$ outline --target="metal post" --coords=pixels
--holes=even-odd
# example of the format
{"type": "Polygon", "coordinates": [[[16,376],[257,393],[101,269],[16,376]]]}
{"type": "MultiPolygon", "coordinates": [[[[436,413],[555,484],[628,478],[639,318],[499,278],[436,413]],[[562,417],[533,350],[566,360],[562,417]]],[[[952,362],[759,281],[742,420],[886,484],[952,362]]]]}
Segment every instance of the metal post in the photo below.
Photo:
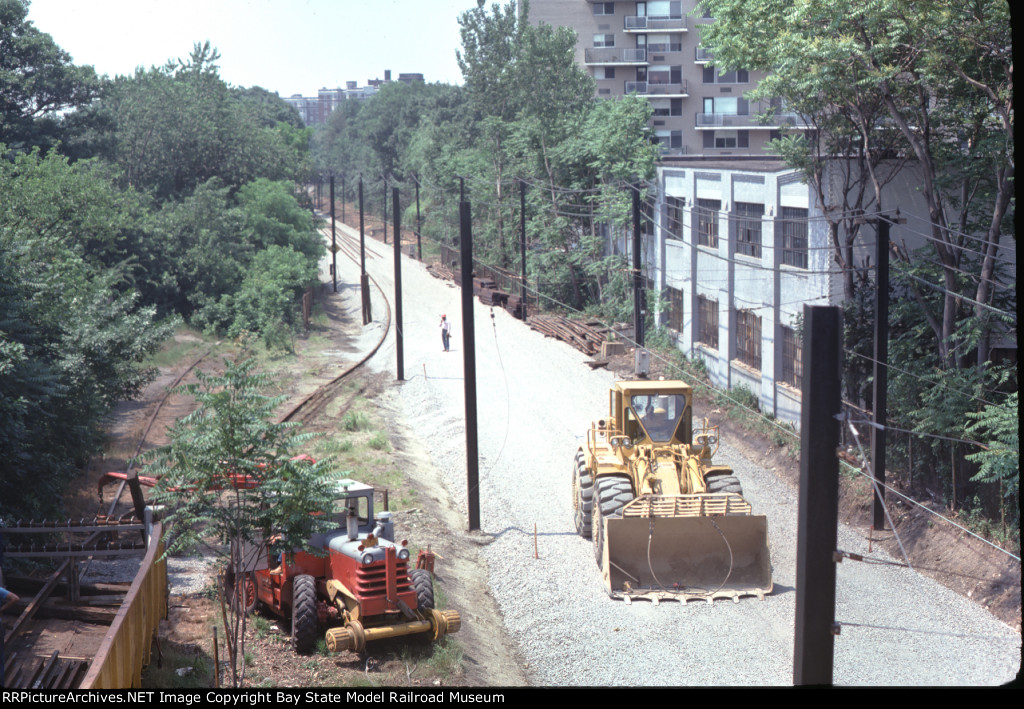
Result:
{"type": "Polygon", "coordinates": [[[358,193],[359,209],[360,247],[360,278],[363,321],[364,325],[368,324],[372,319],[368,276],[366,272],[365,243],[364,212],[364,198],[362,177],[360,177],[358,193]]]}
{"type": "Polygon", "coordinates": [[[871,431],[872,467],[877,489],[874,495],[872,520],[873,528],[877,530],[885,529],[884,494],[886,454],[887,390],[888,328],[889,237],[890,223],[883,217],[877,221],[875,331],[873,374],[873,418],[875,425],[871,431]]]}
{"type": "Polygon", "coordinates": [[[419,190],[420,186],[417,176],[416,181],[416,203],[417,225],[416,235],[417,239],[417,256],[418,260],[422,261],[421,229],[420,199],[419,190]]]}
{"type": "Polygon", "coordinates": [[[401,249],[399,195],[399,188],[395,187],[393,191],[394,225],[394,264],[395,298],[396,351],[397,363],[396,371],[398,381],[404,381],[404,343],[403,320],[401,276],[401,249]]]}
{"type": "Polygon", "coordinates": [[[387,193],[388,187],[387,178],[384,176],[384,189],[383,212],[383,241],[385,245],[387,242],[387,221],[388,197],[387,193]]]}
{"type": "Polygon", "coordinates": [[[479,471],[477,429],[475,342],[473,310],[473,286],[471,226],[471,212],[469,202],[461,201],[460,206],[461,294],[463,326],[464,378],[466,422],[467,474],[467,489],[469,524],[469,531],[480,530],[479,493],[479,471]]]}
{"type": "Polygon", "coordinates": [[[639,348],[643,348],[645,344],[644,333],[644,301],[643,284],[641,272],[641,239],[640,216],[640,201],[639,186],[634,186],[632,195],[633,223],[633,252],[632,259],[634,298],[634,338],[639,348]]]}
{"type": "Polygon", "coordinates": [[[804,366],[802,394],[800,477],[798,521],[794,671],[794,685],[831,685],[833,676],[836,573],[834,555],[836,548],[838,516],[838,459],[836,455],[840,425],[836,417],[840,413],[841,311],[836,306],[804,306],[803,362],[804,366]]]}
{"type": "Polygon", "coordinates": [[[526,284],[527,280],[526,263],[526,217],[525,194],[526,186],[525,181],[520,180],[521,233],[520,243],[521,261],[521,307],[522,319],[525,323],[527,319],[527,297],[526,284]]]}
{"type": "Polygon", "coordinates": [[[335,177],[333,173],[330,176],[330,197],[331,219],[332,251],[332,262],[331,271],[333,282],[333,291],[337,294],[337,276],[336,255],[337,251],[336,240],[335,215],[335,177]]]}

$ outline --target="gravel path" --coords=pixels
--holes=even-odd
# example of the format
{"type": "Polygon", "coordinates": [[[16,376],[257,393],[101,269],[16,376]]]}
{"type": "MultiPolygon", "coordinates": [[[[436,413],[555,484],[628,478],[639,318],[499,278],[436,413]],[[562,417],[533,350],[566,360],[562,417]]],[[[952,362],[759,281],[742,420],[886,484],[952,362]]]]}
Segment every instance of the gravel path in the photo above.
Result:
{"type": "MultiPolygon", "coordinates": [[[[793,676],[797,502],[795,491],[724,443],[715,461],[733,466],[755,511],[768,516],[775,591],[764,601],[748,598],[736,603],[624,603],[606,597],[589,543],[574,533],[571,503],[571,461],[588,425],[607,411],[607,392],[614,374],[586,367],[584,354],[533,331],[501,309],[492,309],[473,299],[477,344],[481,527],[494,540],[487,548],[491,591],[499,603],[508,632],[521,649],[533,685],[791,685],[793,676]]],[[[902,568],[844,562],[838,568],[837,617],[844,625],[835,642],[834,682],[839,685],[998,685],[1014,679],[1021,665],[1021,636],[977,606],[932,581],[902,568]]],[[[414,435],[421,439],[453,499],[466,510],[463,316],[459,289],[430,275],[421,264],[403,258],[405,382],[391,390],[414,435]],[[443,353],[438,325],[442,312],[453,322],[452,352],[443,353]]],[[[385,257],[368,261],[368,270],[385,288],[392,289],[391,247],[371,243],[385,257]]],[[[393,332],[374,363],[382,371],[395,372],[395,340],[393,332]]],[[[843,527],[838,542],[847,551],[868,554],[866,540],[843,527]]],[[[357,266],[339,257],[339,275],[350,283],[357,275],[357,266]]],[[[380,319],[383,307],[375,304],[374,317],[380,319]]]]}

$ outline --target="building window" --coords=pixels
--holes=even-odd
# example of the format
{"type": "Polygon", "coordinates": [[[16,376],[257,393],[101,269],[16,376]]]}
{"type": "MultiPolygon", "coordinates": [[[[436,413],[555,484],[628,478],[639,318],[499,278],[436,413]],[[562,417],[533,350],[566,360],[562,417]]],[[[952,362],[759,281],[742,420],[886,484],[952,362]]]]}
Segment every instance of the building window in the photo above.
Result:
{"type": "Polygon", "coordinates": [[[698,245],[714,248],[718,248],[718,213],[721,208],[721,202],[718,200],[698,199],[694,212],[697,223],[698,245]]]}
{"type": "Polygon", "coordinates": [[[802,341],[794,329],[782,325],[782,382],[798,388],[802,388],[802,341]]]}
{"type": "Polygon", "coordinates": [[[598,16],[614,15],[614,2],[599,2],[594,4],[593,9],[593,15],[598,16]]]}
{"type": "Polygon", "coordinates": [[[594,67],[594,76],[595,80],[615,79],[615,67],[594,67]]]}
{"type": "Polygon", "coordinates": [[[667,197],[666,223],[664,231],[669,239],[679,240],[683,240],[683,230],[684,208],[685,203],[683,199],[674,197],[667,197]]]}
{"type": "Polygon", "coordinates": [[[683,147],[681,130],[674,131],[666,130],[655,130],[655,140],[663,150],[681,150],[683,147]]]}
{"type": "Polygon", "coordinates": [[[804,269],[808,268],[807,209],[787,207],[782,207],[780,224],[782,237],[782,263],[804,269]]]}
{"type": "Polygon", "coordinates": [[[598,48],[615,47],[615,34],[594,34],[593,47],[598,48]]]}
{"type": "Polygon", "coordinates": [[[725,71],[715,67],[709,66],[705,66],[702,72],[703,79],[703,83],[708,84],[734,84],[749,83],[749,74],[747,70],[740,69],[740,70],[725,71]]]}
{"type": "Polygon", "coordinates": [[[678,333],[683,331],[683,292],[677,288],[667,287],[668,303],[668,327],[678,333]]]}
{"type": "Polygon", "coordinates": [[[736,356],[739,361],[759,371],[761,367],[761,318],[751,311],[743,310],[736,310],[736,356]]]}
{"type": "Polygon", "coordinates": [[[720,130],[710,131],[706,130],[702,131],[703,137],[703,147],[707,149],[730,149],[739,148],[743,149],[749,147],[749,131],[743,130],[720,130]]]}
{"type": "Polygon", "coordinates": [[[658,117],[668,117],[675,116],[677,117],[682,115],[682,99],[650,98],[649,102],[652,108],[653,116],[658,117]]]}
{"type": "Polygon", "coordinates": [[[762,217],[764,213],[764,205],[751,203],[736,202],[733,218],[735,226],[736,252],[757,258],[761,258],[762,232],[762,217]]]}
{"type": "Polygon", "coordinates": [[[718,349],[718,302],[698,295],[697,299],[698,335],[698,341],[714,349],[718,349]]]}

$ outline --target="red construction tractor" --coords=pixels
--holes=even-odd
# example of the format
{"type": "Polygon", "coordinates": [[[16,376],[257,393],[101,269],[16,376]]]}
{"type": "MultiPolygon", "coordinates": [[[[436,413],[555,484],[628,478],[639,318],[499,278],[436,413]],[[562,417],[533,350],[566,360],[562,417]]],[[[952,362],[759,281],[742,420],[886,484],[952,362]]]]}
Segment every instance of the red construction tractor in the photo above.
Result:
{"type": "Polygon", "coordinates": [[[335,529],[310,535],[310,546],[323,552],[319,555],[300,549],[279,556],[269,551],[270,544],[248,545],[240,550],[241,578],[230,570],[226,582],[249,612],[260,606],[277,616],[291,620],[291,641],[295,652],[308,655],[315,647],[319,629],[326,628],[325,638],[328,650],[364,652],[367,641],[407,635],[421,635],[436,641],[460,629],[461,620],[457,610],[435,610],[431,571],[426,568],[410,568],[410,551],[405,540],[395,543],[393,523],[389,511],[374,515],[373,487],[350,480],[341,480],[336,501],[328,513],[335,529]]]}

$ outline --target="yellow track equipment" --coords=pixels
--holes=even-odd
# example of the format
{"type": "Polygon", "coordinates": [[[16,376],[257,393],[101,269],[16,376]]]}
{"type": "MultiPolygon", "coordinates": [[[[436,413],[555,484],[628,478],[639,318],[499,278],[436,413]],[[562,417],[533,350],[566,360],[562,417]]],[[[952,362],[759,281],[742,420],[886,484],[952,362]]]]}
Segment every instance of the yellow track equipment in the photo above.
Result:
{"type": "Polygon", "coordinates": [[[695,433],[692,424],[692,388],[683,381],[618,381],[609,392],[609,417],[592,424],[573,462],[573,502],[576,529],[581,536],[593,539],[596,559],[610,597],[627,600],[708,600],[754,596],[762,599],[772,591],[771,568],[765,515],[753,515],[750,504],[743,498],[740,482],[729,467],[712,465],[712,457],[718,449],[718,429],[705,422],[695,433]]]}

